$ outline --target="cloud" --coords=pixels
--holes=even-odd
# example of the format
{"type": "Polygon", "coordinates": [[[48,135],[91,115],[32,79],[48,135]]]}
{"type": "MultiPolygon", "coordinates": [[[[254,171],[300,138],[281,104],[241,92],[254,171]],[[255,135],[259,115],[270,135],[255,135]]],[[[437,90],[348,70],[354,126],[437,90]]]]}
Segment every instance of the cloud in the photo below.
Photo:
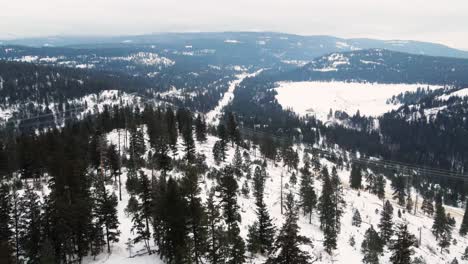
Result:
{"type": "Polygon", "coordinates": [[[137,34],[170,31],[217,31],[240,30],[270,30],[311,35],[321,34],[348,37],[363,37],[393,39],[410,39],[439,42],[455,47],[468,49],[468,1],[462,0],[441,1],[437,0],[330,0],[324,1],[312,0],[165,0],[17,0],[3,2],[0,11],[0,36],[37,36],[66,34],[107,35],[137,34]]]}

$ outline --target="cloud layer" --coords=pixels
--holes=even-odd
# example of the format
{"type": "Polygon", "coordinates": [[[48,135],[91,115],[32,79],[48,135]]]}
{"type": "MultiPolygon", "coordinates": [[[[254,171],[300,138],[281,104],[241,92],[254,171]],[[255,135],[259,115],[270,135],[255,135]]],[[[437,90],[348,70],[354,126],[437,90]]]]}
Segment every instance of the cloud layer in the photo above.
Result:
{"type": "Polygon", "coordinates": [[[174,0],[17,0],[13,1],[1,0],[0,17],[0,37],[4,38],[51,35],[112,35],[137,34],[172,31],[199,31],[266,30],[311,35],[334,35],[342,37],[363,37],[389,39],[409,39],[436,42],[459,48],[468,49],[468,1],[464,0],[441,1],[437,0],[326,0],[174,0]]]}

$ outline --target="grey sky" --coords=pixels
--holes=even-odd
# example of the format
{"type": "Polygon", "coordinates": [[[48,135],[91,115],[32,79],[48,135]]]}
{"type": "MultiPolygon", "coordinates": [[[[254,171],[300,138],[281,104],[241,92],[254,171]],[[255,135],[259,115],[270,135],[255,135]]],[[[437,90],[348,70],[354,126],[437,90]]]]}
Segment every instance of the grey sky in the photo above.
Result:
{"type": "Polygon", "coordinates": [[[409,39],[436,42],[463,49],[468,50],[468,0],[287,0],[112,0],[0,0],[0,38],[58,35],[119,35],[182,31],[232,31],[237,30],[276,31],[309,35],[333,35],[341,37],[363,37],[387,39],[409,39]]]}

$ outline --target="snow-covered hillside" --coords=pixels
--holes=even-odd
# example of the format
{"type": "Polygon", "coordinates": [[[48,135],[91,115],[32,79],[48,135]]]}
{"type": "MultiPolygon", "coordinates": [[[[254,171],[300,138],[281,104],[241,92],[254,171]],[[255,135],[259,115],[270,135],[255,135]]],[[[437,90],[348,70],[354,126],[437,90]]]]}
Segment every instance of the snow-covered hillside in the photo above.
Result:
{"type": "MultiPolygon", "coordinates": [[[[360,249],[364,234],[367,228],[372,224],[376,229],[379,222],[383,202],[374,195],[362,190],[358,191],[350,189],[348,185],[350,172],[345,165],[343,170],[337,170],[344,187],[344,198],[346,204],[341,222],[341,232],[338,237],[338,249],[334,251],[332,255],[327,254],[322,245],[323,233],[320,229],[320,224],[317,212],[315,210],[310,225],[307,217],[300,216],[299,223],[302,235],[306,236],[312,240],[313,247],[303,247],[318,261],[314,263],[361,263],[362,256],[360,249]],[[362,218],[362,223],[360,227],[352,226],[352,218],[354,210],[359,210],[362,218]],[[355,241],[355,245],[351,246],[349,241],[352,236],[355,241]]],[[[421,245],[415,249],[414,257],[420,257],[428,263],[447,263],[455,257],[459,259],[468,243],[467,239],[459,236],[455,230],[459,228],[463,214],[461,209],[446,207],[447,211],[455,218],[457,224],[452,236],[458,243],[450,247],[450,253],[440,253],[440,249],[436,245],[435,238],[431,232],[433,220],[432,218],[422,214],[419,207],[416,214],[406,212],[391,199],[392,191],[387,182],[386,195],[395,209],[393,217],[395,223],[407,223],[411,233],[421,238],[421,245]],[[401,217],[396,216],[398,211],[403,212],[401,217]]],[[[106,263],[119,264],[130,263],[134,264],[163,263],[156,254],[146,255],[143,243],[135,244],[130,259],[126,242],[134,237],[131,231],[132,222],[129,216],[124,211],[130,196],[123,187],[122,192],[123,199],[118,206],[118,212],[121,232],[120,241],[112,246],[112,254],[103,253],[94,259],[88,257],[84,263],[106,263]]],[[[297,194],[299,189],[299,183],[292,186],[289,179],[291,175],[281,162],[265,159],[267,164],[266,170],[268,174],[265,191],[265,201],[278,229],[282,226],[284,218],[281,214],[280,201],[281,179],[283,175],[284,192],[297,194]]],[[[251,191],[248,197],[238,193],[238,200],[241,210],[241,236],[246,240],[248,227],[256,220],[254,199],[251,191]]],[[[197,143],[197,152],[205,155],[208,168],[219,168],[230,163],[234,154],[234,148],[230,147],[226,161],[216,166],[212,154],[213,145],[219,139],[213,136],[208,136],[208,140],[204,144],[197,143]]],[[[202,201],[206,201],[207,193],[215,182],[202,175],[200,184],[202,201]]],[[[264,160],[258,151],[241,149],[241,152],[248,152],[252,160],[264,160]]],[[[115,130],[107,135],[109,143],[118,144],[119,132],[115,130]]],[[[265,262],[265,256],[251,256],[249,263],[261,263],[265,262]]],[[[386,249],[380,263],[389,263],[390,252],[386,249]]],[[[321,191],[321,180],[315,178],[315,190],[318,196],[321,191]]],[[[179,138],[178,150],[178,158],[182,158],[184,151],[182,142],[179,138]]],[[[246,180],[251,187],[253,183],[245,177],[240,177],[237,185],[242,186],[246,180]]],[[[296,144],[295,148],[301,158],[304,153],[304,146],[296,144]]],[[[330,169],[334,164],[322,158],[319,162],[330,169]]],[[[120,130],[120,143],[124,146],[124,130],[120,130]]],[[[174,170],[169,173],[174,177],[181,177],[180,172],[174,170]]],[[[125,182],[126,176],[126,169],[121,179],[125,182]]],[[[150,169],[144,169],[145,173],[150,174],[150,169]]],[[[419,202],[418,208],[421,204],[422,198],[418,197],[419,202]]],[[[152,241],[151,243],[152,248],[157,248],[152,241]]],[[[413,191],[413,201],[417,200],[413,191]]],[[[251,164],[250,169],[254,169],[255,165],[251,164]]],[[[118,192],[114,186],[114,192],[118,192]]],[[[300,161],[300,166],[304,165],[300,161]]]]}
{"type": "Polygon", "coordinates": [[[339,110],[344,111],[351,115],[355,114],[359,110],[361,115],[372,116],[378,116],[401,106],[398,104],[387,104],[387,100],[393,96],[408,91],[415,91],[419,88],[424,88],[437,89],[443,86],[438,86],[423,84],[386,84],[370,83],[342,82],[334,81],[330,82],[310,81],[308,82],[279,82],[276,89],[278,102],[285,108],[290,108],[297,113],[303,115],[314,115],[319,119],[326,120],[331,108],[334,111],[339,110]]]}

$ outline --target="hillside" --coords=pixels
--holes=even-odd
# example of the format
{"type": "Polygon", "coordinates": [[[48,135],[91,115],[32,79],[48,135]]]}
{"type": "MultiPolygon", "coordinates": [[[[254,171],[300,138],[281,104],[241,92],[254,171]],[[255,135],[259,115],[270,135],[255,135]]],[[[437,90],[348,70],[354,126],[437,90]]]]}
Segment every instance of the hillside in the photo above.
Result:
{"type": "Polygon", "coordinates": [[[436,57],[420,55],[415,55],[387,50],[374,49],[348,52],[332,53],[315,59],[306,65],[296,70],[280,75],[279,80],[306,81],[312,80],[327,81],[333,80],[353,82],[361,82],[427,84],[451,85],[451,84],[463,86],[468,84],[468,60],[443,57],[436,57]]]}

